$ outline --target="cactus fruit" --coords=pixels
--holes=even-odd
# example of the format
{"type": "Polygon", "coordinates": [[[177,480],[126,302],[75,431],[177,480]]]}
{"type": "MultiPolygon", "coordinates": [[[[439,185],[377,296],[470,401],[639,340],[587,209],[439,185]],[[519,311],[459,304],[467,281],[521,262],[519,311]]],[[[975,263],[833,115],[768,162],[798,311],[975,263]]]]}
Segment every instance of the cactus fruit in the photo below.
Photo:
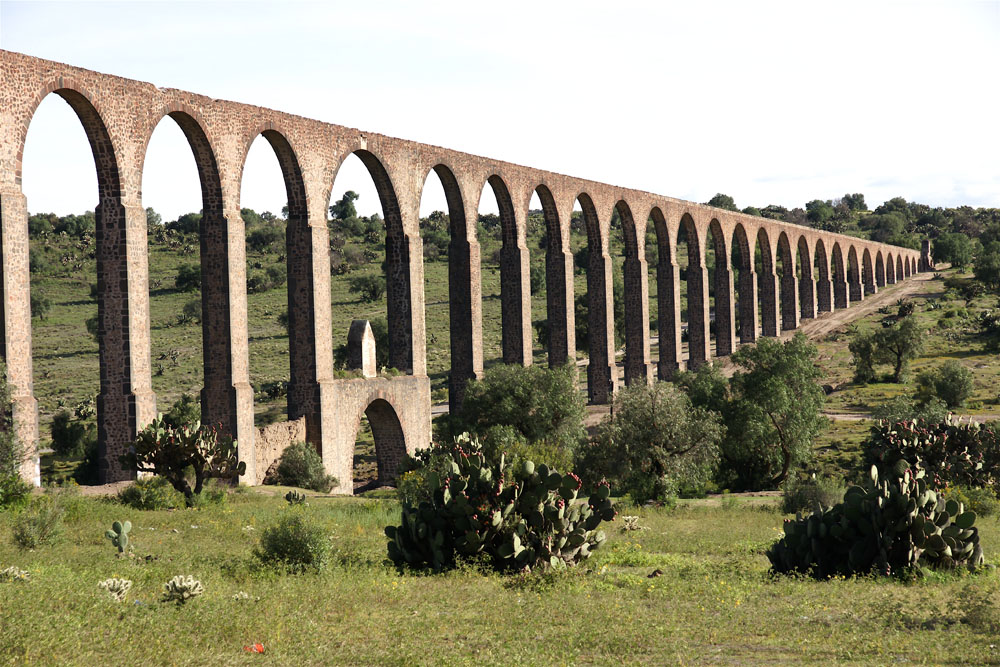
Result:
{"type": "Polygon", "coordinates": [[[828,509],[819,508],[812,515],[785,521],[785,535],[768,550],[767,555],[775,572],[807,572],[818,578],[840,575],[898,572],[921,565],[942,570],[963,566],[971,570],[983,565],[984,558],[975,521],[976,515],[955,501],[946,501],[930,487],[923,469],[896,461],[883,477],[874,465],[864,487],[854,486],[848,489],[842,502],[828,509]]]}
{"type": "Polygon", "coordinates": [[[132,527],[131,521],[120,522],[115,520],[111,529],[107,530],[105,534],[108,539],[110,539],[113,545],[118,548],[118,553],[119,557],[124,556],[131,548],[128,534],[132,527]]]}
{"type": "Polygon", "coordinates": [[[175,602],[179,605],[184,604],[191,599],[203,593],[204,589],[202,583],[190,576],[177,575],[163,585],[163,602],[175,602]]]}
{"type": "Polygon", "coordinates": [[[577,497],[583,484],[574,473],[561,474],[544,464],[537,465],[529,461],[505,470],[503,457],[497,465],[487,461],[478,442],[464,434],[440,449],[448,455],[443,467],[451,474],[429,474],[428,479],[433,491],[432,500],[414,507],[407,503],[402,507],[401,525],[386,527],[388,557],[399,566],[429,567],[437,571],[453,566],[456,558],[484,553],[493,557],[493,565],[499,569],[537,569],[572,565],[588,557],[604,540],[604,534],[596,530],[602,520],[612,520],[616,514],[609,499],[610,491],[605,482],[587,500],[577,497]]]}
{"type": "Polygon", "coordinates": [[[98,587],[106,591],[112,599],[118,602],[124,602],[132,585],[130,580],[119,578],[110,578],[98,583],[98,587]]]}

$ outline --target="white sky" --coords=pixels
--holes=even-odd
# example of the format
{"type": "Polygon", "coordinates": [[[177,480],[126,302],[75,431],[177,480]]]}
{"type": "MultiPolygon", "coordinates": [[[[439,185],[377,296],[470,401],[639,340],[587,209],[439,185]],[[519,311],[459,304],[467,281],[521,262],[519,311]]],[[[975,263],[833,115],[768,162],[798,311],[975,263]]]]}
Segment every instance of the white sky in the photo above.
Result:
{"type": "MultiPolygon", "coordinates": [[[[934,205],[1000,206],[1000,0],[973,2],[812,2],[486,2],[60,3],[0,1],[0,47],[109,73],[528,165],[703,202],[719,191],[735,196],[737,204],[801,206],[807,200],[863,191],[870,207],[896,195],[934,205]]],[[[54,95],[42,103],[30,129],[24,159],[24,187],[30,211],[80,212],[96,204],[96,178],[84,133],[67,105],[54,95]]],[[[144,202],[170,219],[201,206],[193,158],[179,129],[167,118],[154,133],[144,173],[144,202]]],[[[284,191],[274,154],[261,138],[251,150],[243,190],[243,205],[276,212],[284,205],[284,191]]],[[[349,188],[362,193],[356,206],[363,215],[379,209],[374,187],[355,157],[334,183],[334,199],[349,188]]],[[[424,195],[423,214],[446,205],[436,182],[424,195]]],[[[483,200],[483,212],[496,209],[490,193],[483,200]]]]}

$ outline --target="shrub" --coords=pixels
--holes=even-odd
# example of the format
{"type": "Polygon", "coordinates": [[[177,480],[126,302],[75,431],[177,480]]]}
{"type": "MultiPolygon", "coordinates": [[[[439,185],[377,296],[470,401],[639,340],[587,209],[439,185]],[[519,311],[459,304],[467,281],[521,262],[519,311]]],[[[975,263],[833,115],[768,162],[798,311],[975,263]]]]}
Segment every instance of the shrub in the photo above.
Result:
{"type": "Polygon", "coordinates": [[[271,566],[280,566],[291,572],[322,571],[329,565],[331,547],[329,536],[320,526],[307,519],[300,511],[284,515],[276,525],[265,528],[261,535],[259,546],[254,551],[255,556],[262,562],[271,566]]]}
{"type": "Polygon", "coordinates": [[[856,331],[849,342],[848,348],[852,355],[852,360],[855,368],[853,382],[860,384],[867,384],[875,381],[876,377],[874,366],[876,354],[875,336],[870,331],[856,331]]]}
{"type": "Polygon", "coordinates": [[[576,499],[582,483],[573,473],[564,475],[529,461],[504,475],[504,461],[491,462],[484,456],[478,443],[464,434],[451,443],[418,452],[420,458],[438,457],[447,464],[447,476],[428,471],[431,498],[415,508],[407,503],[403,504],[401,525],[386,527],[389,557],[399,567],[432,568],[437,571],[454,566],[457,559],[487,558],[490,565],[499,570],[563,568],[586,559],[605,539],[603,531],[597,530],[601,522],[614,519],[615,512],[609,499],[610,491],[607,484],[600,485],[587,502],[576,499]]]}
{"type": "Polygon", "coordinates": [[[193,395],[185,393],[180,396],[172,405],[169,411],[162,417],[165,424],[174,428],[180,428],[186,425],[193,424],[200,422],[201,414],[201,409],[200,400],[193,395]]]}
{"type": "Polygon", "coordinates": [[[190,292],[201,289],[201,266],[197,264],[187,264],[179,266],[175,280],[175,286],[177,290],[190,292]]]}
{"type": "Polygon", "coordinates": [[[62,456],[82,457],[91,442],[96,442],[97,436],[96,426],[92,423],[86,423],[82,420],[75,419],[73,414],[64,409],[59,412],[54,416],[50,431],[52,439],[52,447],[55,452],[62,456]]]}
{"type": "Polygon", "coordinates": [[[586,438],[583,422],[586,411],[584,401],[577,387],[576,367],[570,364],[558,369],[549,369],[539,366],[525,366],[501,364],[487,370],[482,379],[469,382],[461,409],[449,418],[447,428],[452,435],[468,432],[476,436],[485,435],[495,426],[508,426],[514,429],[519,437],[529,443],[545,440],[552,446],[560,446],[571,452],[586,438]]]}
{"type": "Polygon", "coordinates": [[[17,438],[12,419],[12,406],[5,363],[0,359],[0,509],[24,504],[32,488],[21,479],[21,466],[25,458],[24,448],[17,438]]]}
{"type": "Polygon", "coordinates": [[[362,302],[372,302],[380,300],[385,295],[386,285],[386,280],[384,276],[375,274],[369,274],[350,279],[349,292],[359,295],[362,302]]]}
{"type": "Polygon", "coordinates": [[[700,407],[693,407],[689,398],[670,384],[660,382],[650,386],[640,383],[624,389],[615,397],[613,415],[604,421],[596,438],[583,449],[577,469],[584,471],[587,483],[593,483],[604,477],[628,493],[638,505],[650,500],[664,501],[678,494],[682,482],[696,491],[702,489],[710,480],[718,463],[719,447],[724,431],[717,414],[700,407]]]}
{"type": "Polygon", "coordinates": [[[165,423],[161,414],[140,432],[128,453],[120,457],[122,465],[140,472],[151,472],[164,477],[191,503],[193,496],[201,493],[205,480],[213,478],[234,480],[245,473],[246,466],[244,462],[237,462],[237,443],[229,436],[220,435],[216,429],[202,426],[199,422],[176,428],[165,423]],[[186,474],[188,467],[193,469],[195,480],[194,488],[189,484],[186,474]]]}
{"type": "Polygon", "coordinates": [[[919,463],[936,484],[957,484],[970,487],[992,487],[997,483],[1000,472],[1000,439],[991,427],[969,422],[964,423],[959,419],[948,416],[943,422],[934,424],[918,422],[880,423],[872,427],[869,437],[862,445],[865,466],[876,465],[884,469],[893,467],[901,459],[912,465],[919,463]]]}
{"type": "Polygon", "coordinates": [[[195,579],[190,574],[186,577],[182,575],[177,575],[163,585],[162,602],[174,602],[179,606],[204,593],[204,588],[201,582],[195,579]]]}
{"type": "Polygon", "coordinates": [[[30,308],[31,316],[44,320],[51,308],[51,301],[43,295],[36,294],[33,290],[30,297],[30,308]]]}
{"type": "Polygon", "coordinates": [[[179,318],[179,322],[183,324],[191,322],[196,323],[200,323],[202,318],[202,302],[199,298],[186,302],[182,309],[182,312],[179,318]]]}
{"type": "Polygon", "coordinates": [[[165,478],[159,477],[140,478],[120,491],[117,497],[119,503],[137,510],[162,510],[178,508],[184,506],[184,498],[165,478]]]}
{"type": "Polygon", "coordinates": [[[944,496],[946,500],[954,500],[962,503],[965,507],[974,512],[980,517],[987,517],[996,515],[1000,509],[1000,500],[992,488],[978,488],[955,485],[944,488],[944,496]]]}
{"type": "Polygon", "coordinates": [[[257,252],[263,252],[284,241],[285,235],[281,229],[273,226],[267,226],[252,231],[247,237],[247,246],[251,249],[257,252]]]}
{"type": "Polygon", "coordinates": [[[15,543],[24,549],[33,549],[52,542],[61,534],[64,511],[60,503],[51,496],[46,495],[32,499],[29,507],[18,515],[13,524],[13,536],[15,543]]]}
{"type": "Polygon", "coordinates": [[[971,371],[955,359],[950,359],[937,368],[923,371],[917,376],[917,396],[925,402],[935,398],[941,399],[950,408],[957,408],[963,405],[972,393],[973,385],[973,375],[971,371]]]}
{"type": "Polygon", "coordinates": [[[825,509],[833,506],[842,499],[846,488],[840,480],[829,478],[818,478],[814,475],[807,477],[791,477],[783,487],[782,504],[782,511],[787,514],[816,510],[817,503],[825,509]]]}
{"type": "Polygon", "coordinates": [[[943,422],[949,414],[947,406],[940,398],[933,397],[926,401],[919,403],[912,399],[905,396],[897,396],[878,405],[872,409],[872,419],[878,421],[884,421],[892,424],[904,421],[911,421],[918,420],[926,424],[931,424],[943,422]]]}
{"type": "Polygon", "coordinates": [[[333,487],[338,485],[338,481],[334,476],[327,474],[321,457],[317,452],[314,446],[305,442],[296,442],[289,446],[281,455],[277,469],[278,484],[310,489],[322,493],[329,493],[333,487]]]}
{"type": "Polygon", "coordinates": [[[978,532],[974,525],[977,516],[954,500],[948,501],[929,484],[922,469],[901,463],[881,472],[873,466],[864,487],[854,486],[847,490],[842,503],[808,516],[784,521],[784,536],[767,551],[774,572],[803,572],[818,578],[825,578],[836,575],[901,574],[919,565],[948,570],[962,565],[974,570],[985,562],[978,532]]]}
{"type": "Polygon", "coordinates": [[[544,265],[539,264],[535,264],[531,266],[529,274],[530,291],[532,295],[534,295],[546,289],[546,270],[544,265]]]}

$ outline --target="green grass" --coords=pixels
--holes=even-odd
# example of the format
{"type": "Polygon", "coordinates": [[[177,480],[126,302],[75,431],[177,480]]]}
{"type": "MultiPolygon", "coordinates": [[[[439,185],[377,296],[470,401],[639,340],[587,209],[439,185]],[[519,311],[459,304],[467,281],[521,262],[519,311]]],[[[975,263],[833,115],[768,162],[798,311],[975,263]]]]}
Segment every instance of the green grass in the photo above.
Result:
{"type": "MultiPolygon", "coordinates": [[[[914,584],[868,579],[824,581],[769,576],[764,550],[780,532],[782,516],[769,506],[685,504],[675,511],[636,509],[646,530],[621,534],[617,523],[608,525],[609,541],[590,561],[570,574],[552,577],[497,576],[469,568],[435,576],[399,572],[385,564],[384,525],[399,519],[394,500],[311,498],[306,509],[289,509],[283,499],[250,493],[231,495],[227,506],[167,512],[137,512],[98,498],[73,499],[63,539],[33,552],[20,551],[10,540],[11,513],[0,514],[0,564],[30,570],[33,579],[27,584],[0,584],[0,661],[12,663],[69,664],[139,663],[181,665],[266,663],[271,664],[610,664],[837,662],[886,665],[893,662],[995,664],[995,625],[1000,619],[1000,582],[995,574],[939,576],[914,584]],[[335,549],[334,565],[324,574],[282,575],[256,567],[250,555],[262,529],[289,511],[304,511],[325,526],[335,549]],[[162,583],[177,574],[190,574],[203,581],[206,593],[181,608],[157,602],[162,583]],[[136,554],[156,557],[150,563],[119,560],[103,533],[113,520],[130,518],[136,554]],[[127,603],[115,604],[96,584],[113,575],[134,581],[127,603]],[[244,653],[243,646],[258,642],[266,647],[263,657],[244,653]],[[260,601],[232,600],[239,590],[260,601]],[[657,568],[663,575],[647,578],[657,568]]],[[[982,521],[982,539],[989,560],[997,560],[1000,536],[996,521],[982,521]]]]}

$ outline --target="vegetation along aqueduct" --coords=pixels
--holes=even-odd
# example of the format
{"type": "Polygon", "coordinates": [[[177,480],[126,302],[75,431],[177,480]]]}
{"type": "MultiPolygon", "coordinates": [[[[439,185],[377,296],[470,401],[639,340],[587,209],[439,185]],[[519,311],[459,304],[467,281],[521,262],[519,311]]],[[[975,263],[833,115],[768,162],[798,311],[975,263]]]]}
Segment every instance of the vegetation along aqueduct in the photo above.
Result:
{"type": "Polygon", "coordinates": [[[290,368],[288,419],[305,418],[307,438],[319,447],[328,471],[349,481],[355,436],[361,414],[369,414],[381,467],[427,443],[430,436],[430,387],[426,372],[423,257],[418,218],[422,187],[432,169],[445,188],[449,217],[450,402],[460,404],[465,384],[483,372],[480,257],[475,225],[482,189],[493,188],[501,218],[502,350],[505,364],[530,364],[532,359],[532,324],[526,220],[533,193],[541,202],[550,241],[545,251],[549,365],[562,365],[576,350],[570,220],[577,200],[582,208],[589,246],[587,277],[589,341],[588,391],[591,402],[607,403],[620,381],[615,363],[610,226],[615,209],[621,218],[625,242],[625,384],[669,377],[683,365],[678,235],[682,228],[687,238],[688,368],[707,363],[712,352],[706,247],[715,245],[715,355],[728,356],[737,344],[797,327],[801,319],[844,307],[931,265],[927,245],[919,252],[517,165],[100,73],[0,50],[0,199],[3,352],[13,396],[15,429],[30,453],[22,474],[38,485],[38,408],[33,394],[29,264],[28,204],[21,188],[23,146],[35,110],[46,95],[58,94],[74,109],[87,134],[96,164],[99,202],[96,208],[100,375],[98,422],[101,481],[117,481],[135,475],[120,465],[119,456],[157,410],[151,380],[147,228],[141,180],[148,141],[160,120],[169,115],[183,130],[197,163],[202,192],[201,247],[204,377],[201,401],[203,421],[219,425],[237,438],[250,482],[259,477],[255,471],[253,393],[249,380],[245,231],[240,202],[241,175],[251,142],[262,134],[274,150],[283,173],[288,202],[287,253],[290,368]],[[334,379],[327,205],[339,166],[353,153],[363,160],[378,190],[385,218],[389,364],[404,373],[394,378],[334,379]],[[650,349],[646,234],[649,223],[656,229],[659,360],[654,370],[650,349]],[[754,270],[754,248],[760,248],[763,270],[754,270]],[[742,262],[736,284],[731,256],[742,262]]]}

